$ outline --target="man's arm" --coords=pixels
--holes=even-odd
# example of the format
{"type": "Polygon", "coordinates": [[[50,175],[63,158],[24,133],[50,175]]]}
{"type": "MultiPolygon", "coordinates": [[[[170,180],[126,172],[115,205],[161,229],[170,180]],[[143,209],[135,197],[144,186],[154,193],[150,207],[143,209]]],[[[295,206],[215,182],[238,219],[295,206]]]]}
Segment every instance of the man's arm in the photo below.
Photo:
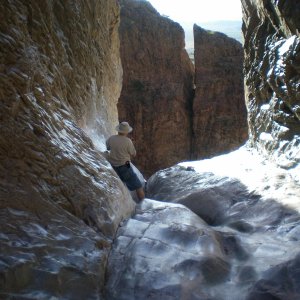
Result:
{"type": "Polygon", "coordinates": [[[131,157],[135,157],[136,155],[136,151],[134,146],[131,140],[129,138],[130,144],[129,142],[129,147],[128,151],[131,157]]]}
{"type": "Polygon", "coordinates": [[[109,139],[107,140],[106,141],[106,146],[107,150],[111,150],[110,147],[109,143],[109,139]]]}

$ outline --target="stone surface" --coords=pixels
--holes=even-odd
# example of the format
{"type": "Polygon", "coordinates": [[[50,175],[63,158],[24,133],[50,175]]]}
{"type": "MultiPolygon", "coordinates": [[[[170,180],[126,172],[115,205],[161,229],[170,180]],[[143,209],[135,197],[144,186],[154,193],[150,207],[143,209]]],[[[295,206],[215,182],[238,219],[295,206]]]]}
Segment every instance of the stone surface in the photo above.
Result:
{"type": "Polygon", "coordinates": [[[0,270],[0,298],[17,299],[49,299],[53,296],[62,299],[100,299],[104,279],[106,260],[112,238],[120,222],[132,213],[134,206],[129,193],[95,145],[100,147],[104,137],[113,132],[117,119],[116,103],[121,89],[121,71],[118,34],[119,10],[115,1],[13,1],[0,3],[1,32],[0,39],[0,70],[1,74],[0,85],[0,131],[0,207],[1,211],[0,226],[1,251],[0,270]]]}
{"type": "Polygon", "coordinates": [[[245,68],[246,98],[249,114],[250,138],[254,147],[258,148],[263,153],[270,156],[280,165],[284,167],[291,167],[300,162],[300,95],[299,91],[300,81],[300,24],[299,19],[300,3],[292,0],[262,1],[242,0],[244,20],[243,29],[245,44],[245,68]]]}
{"type": "MultiPolygon", "coordinates": [[[[165,202],[146,200],[139,205],[134,217],[124,222],[118,232],[111,252],[111,244],[119,223],[133,213],[134,205],[127,190],[117,177],[99,150],[103,148],[103,139],[112,132],[117,120],[116,103],[120,91],[121,77],[120,61],[118,55],[118,8],[115,1],[20,1],[0,2],[0,96],[0,299],[216,299],[220,300],[299,299],[300,199],[300,183],[298,157],[298,65],[299,5],[291,1],[257,1],[243,0],[245,18],[247,91],[252,144],[271,153],[278,163],[293,169],[280,169],[253,152],[244,149],[228,155],[193,163],[188,163],[157,173],[149,182],[149,195],[165,202]],[[268,76],[270,89],[264,85],[268,76]],[[107,278],[107,285],[104,296],[104,283],[107,278]]],[[[160,110],[160,105],[152,113],[160,110]]]]}
{"type": "Polygon", "coordinates": [[[42,197],[37,191],[30,187],[32,183],[24,181],[25,187],[20,184],[16,185],[6,184],[6,193],[1,192],[0,213],[1,223],[0,244],[0,299],[103,299],[101,295],[101,289],[103,285],[107,257],[110,249],[110,241],[83,221],[42,197]]]}
{"type": "Polygon", "coordinates": [[[299,286],[300,216],[298,212],[272,199],[265,199],[262,195],[251,193],[243,183],[236,178],[222,178],[211,173],[200,173],[188,170],[184,166],[167,169],[156,174],[149,180],[149,195],[158,199],[184,203],[200,216],[199,218],[187,208],[177,203],[158,202],[146,199],[137,208],[136,215],[121,226],[109,257],[107,291],[107,299],[183,299],[187,300],[202,299],[234,300],[271,299],[298,299],[300,295],[299,286]],[[185,201],[193,198],[193,202],[185,201]]]}
{"type": "Polygon", "coordinates": [[[138,207],[136,215],[122,226],[119,230],[117,239],[114,244],[114,248],[110,255],[108,270],[107,298],[112,300],[139,299],[194,299],[192,294],[206,298],[211,286],[217,285],[221,282],[226,281],[230,273],[230,266],[222,248],[219,235],[211,229],[198,217],[185,207],[177,204],[162,203],[147,199],[138,207]]]}
{"type": "MultiPolygon", "coordinates": [[[[181,288],[177,287],[172,299],[229,299],[235,300],[274,299],[296,299],[300,298],[299,283],[299,272],[300,238],[299,234],[300,222],[300,187],[299,166],[294,173],[279,168],[275,165],[265,161],[255,152],[243,148],[235,152],[211,159],[195,162],[187,162],[159,172],[150,178],[148,182],[148,197],[158,200],[183,204],[190,209],[205,221],[208,227],[218,234],[218,241],[230,270],[227,277],[210,286],[205,283],[201,287],[202,294],[197,290],[201,282],[189,287],[190,295],[185,298],[181,288]]],[[[191,269],[181,274],[183,282],[191,269]]],[[[173,257],[175,262],[178,256],[172,256],[170,252],[166,257],[173,257]]],[[[150,226],[159,225],[154,220],[150,226]]],[[[179,214],[169,213],[175,218],[179,214]]],[[[199,266],[198,271],[203,270],[203,266],[199,266]]],[[[169,221],[165,216],[164,220],[169,221]]]]}
{"type": "Polygon", "coordinates": [[[248,136],[247,115],[244,97],[243,78],[243,49],[241,44],[237,41],[221,33],[205,30],[194,24],[195,70],[195,83],[196,87],[195,96],[193,104],[193,129],[194,133],[193,150],[193,159],[205,158],[228,152],[238,148],[246,141],[248,136]]]}
{"type": "Polygon", "coordinates": [[[176,23],[160,15],[147,1],[123,0],[121,4],[121,24],[120,28],[121,48],[121,58],[124,71],[123,86],[118,106],[120,120],[127,120],[134,126],[133,137],[140,155],[136,159],[137,166],[148,176],[159,170],[172,165],[180,161],[195,158],[209,157],[235,149],[245,142],[247,138],[247,117],[244,97],[242,68],[243,64],[243,54],[242,45],[233,39],[219,33],[214,33],[204,30],[197,26],[194,27],[195,39],[196,97],[194,93],[194,68],[184,48],[184,36],[182,28],[176,23]]]}
{"type": "Polygon", "coordinates": [[[135,162],[145,175],[149,176],[159,169],[171,166],[175,163],[190,158],[192,125],[191,120],[191,112],[193,92],[193,66],[184,47],[184,33],[180,25],[161,15],[147,1],[127,0],[121,0],[121,23],[120,27],[121,57],[124,72],[123,79],[123,86],[118,105],[120,121],[128,120],[134,129],[132,136],[138,151],[138,155],[135,162]]]}

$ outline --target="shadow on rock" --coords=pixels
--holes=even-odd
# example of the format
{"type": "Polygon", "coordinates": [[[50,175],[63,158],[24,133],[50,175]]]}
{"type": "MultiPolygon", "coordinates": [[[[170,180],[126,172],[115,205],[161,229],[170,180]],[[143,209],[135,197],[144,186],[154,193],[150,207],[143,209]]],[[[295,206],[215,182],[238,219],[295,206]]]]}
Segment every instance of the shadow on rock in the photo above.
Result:
{"type": "Polygon", "coordinates": [[[148,197],[161,201],[145,200],[138,208],[135,217],[127,222],[118,232],[118,236],[109,260],[108,287],[110,291],[110,299],[178,299],[182,300],[203,299],[237,300],[272,299],[299,299],[299,286],[298,279],[300,239],[300,218],[298,213],[271,199],[264,199],[259,195],[249,192],[246,186],[236,179],[216,176],[212,173],[199,173],[177,166],[156,173],[148,182],[148,197]]]}
{"type": "Polygon", "coordinates": [[[269,230],[281,224],[291,223],[300,221],[299,215],[294,211],[271,199],[266,199],[262,200],[260,196],[249,191],[247,187],[237,179],[233,178],[216,176],[212,173],[198,173],[179,166],[177,166],[158,172],[149,179],[148,184],[147,197],[153,199],[166,202],[179,203],[184,205],[194,212],[208,224],[214,226],[226,225],[238,231],[247,233],[262,230],[269,230]]]}

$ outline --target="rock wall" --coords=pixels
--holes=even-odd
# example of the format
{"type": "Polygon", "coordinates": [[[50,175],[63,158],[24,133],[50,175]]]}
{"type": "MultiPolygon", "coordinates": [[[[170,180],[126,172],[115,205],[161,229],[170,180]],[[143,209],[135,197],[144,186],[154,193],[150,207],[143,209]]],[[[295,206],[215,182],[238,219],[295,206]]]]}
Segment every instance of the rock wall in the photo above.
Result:
{"type": "Polygon", "coordinates": [[[108,0],[94,1],[20,1],[0,2],[0,47],[1,51],[0,62],[0,112],[0,176],[1,180],[0,197],[0,239],[1,246],[0,261],[0,299],[13,298],[48,299],[53,297],[63,299],[99,299],[104,280],[104,273],[111,240],[121,220],[130,215],[133,209],[133,203],[127,191],[95,145],[101,146],[103,138],[112,132],[117,120],[116,104],[121,88],[121,68],[119,56],[119,41],[118,37],[119,9],[115,1],[108,0]]]}
{"type": "Polygon", "coordinates": [[[159,14],[147,1],[127,0],[121,0],[121,23],[120,28],[121,50],[121,57],[124,73],[122,90],[118,105],[120,121],[127,120],[134,126],[133,137],[138,153],[135,163],[147,176],[158,170],[170,166],[179,161],[189,159],[190,155],[192,126],[191,121],[191,109],[193,93],[193,66],[184,48],[184,33],[180,25],[159,14]]]}
{"type": "Polygon", "coordinates": [[[245,73],[246,97],[249,114],[250,137],[252,144],[283,167],[291,167],[300,162],[300,136],[300,95],[299,91],[300,81],[300,37],[299,33],[300,27],[299,15],[300,9],[300,3],[292,0],[262,1],[242,0],[243,12],[244,17],[243,30],[245,42],[245,73]]]}
{"type": "Polygon", "coordinates": [[[196,89],[193,107],[193,126],[194,130],[193,157],[197,159],[211,157],[215,155],[230,151],[236,149],[247,140],[248,134],[247,115],[244,98],[243,77],[243,49],[241,44],[235,40],[221,33],[209,31],[205,30],[194,24],[195,58],[195,81],[196,89]]]}
{"type": "Polygon", "coordinates": [[[233,150],[246,141],[248,134],[246,109],[244,101],[243,78],[242,70],[243,62],[243,54],[242,45],[236,41],[222,34],[209,32],[196,26],[194,30],[195,38],[196,95],[194,100],[194,68],[184,48],[184,33],[180,26],[167,18],[160,15],[147,1],[123,0],[121,4],[121,24],[120,28],[121,48],[121,58],[124,71],[123,86],[118,106],[120,120],[128,120],[134,127],[133,137],[139,152],[136,163],[146,175],[184,160],[207,157],[233,150]]]}

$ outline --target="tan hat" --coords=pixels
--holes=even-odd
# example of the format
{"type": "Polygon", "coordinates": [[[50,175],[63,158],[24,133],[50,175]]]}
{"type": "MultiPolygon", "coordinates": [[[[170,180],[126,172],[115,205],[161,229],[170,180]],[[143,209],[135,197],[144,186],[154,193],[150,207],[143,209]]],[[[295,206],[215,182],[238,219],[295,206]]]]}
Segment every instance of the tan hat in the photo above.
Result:
{"type": "Polygon", "coordinates": [[[118,131],[120,133],[130,133],[133,129],[129,124],[128,122],[122,122],[117,126],[116,127],[116,131],[118,131]]]}

